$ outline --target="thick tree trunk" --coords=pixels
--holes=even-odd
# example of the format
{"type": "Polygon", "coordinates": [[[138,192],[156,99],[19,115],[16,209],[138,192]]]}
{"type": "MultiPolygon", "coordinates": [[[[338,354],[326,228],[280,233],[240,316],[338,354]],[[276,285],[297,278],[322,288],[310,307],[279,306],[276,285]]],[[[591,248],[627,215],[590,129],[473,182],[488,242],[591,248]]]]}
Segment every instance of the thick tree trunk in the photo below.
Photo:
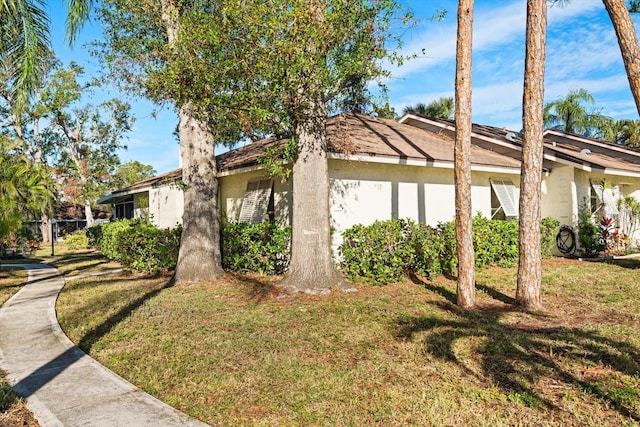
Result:
{"type": "MultiPolygon", "coordinates": [[[[218,191],[217,168],[215,158],[215,140],[206,123],[196,117],[190,105],[186,104],[179,108],[180,153],[182,166],[182,178],[185,186],[184,193],[183,229],[178,259],[174,276],[170,284],[208,282],[218,279],[223,274],[220,244],[220,225],[218,213],[218,191]]],[[[162,19],[170,44],[176,41],[180,32],[179,14],[180,10],[179,2],[172,0],[161,0],[162,19]]]]}
{"type": "Polygon", "coordinates": [[[523,133],[521,177],[519,207],[519,258],[516,297],[516,304],[532,309],[541,309],[541,280],[542,274],[540,236],[541,206],[540,208],[543,153],[543,125],[544,74],[545,68],[547,13],[547,0],[527,0],[526,49],[523,97],[523,133]]]}
{"type": "Polygon", "coordinates": [[[218,279],[223,273],[220,246],[220,225],[218,213],[218,184],[214,148],[214,139],[206,124],[195,117],[188,104],[179,109],[179,128],[182,164],[182,178],[185,186],[184,195],[183,231],[175,274],[172,280],[174,284],[182,283],[209,282],[218,279]]]}
{"type": "Polygon", "coordinates": [[[339,288],[345,290],[353,289],[339,274],[334,265],[331,250],[331,244],[329,210],[329,187],[328,166],[326,154],[326,118],[323,107],[317,107],[311,118],[294,126],[294,136],[297,142],[298,154],[293,166],[292,242],[289,270],[281,284],[290,292],[301,291],[314,294],[328,294],[331,288],[339,288]]]}
{"type": "Polygon", "coordinates": [[[468,308],[475,306],[475,278],[474,251],[472,235],[471,178],[471,134],[472,120],[471,116],[472,84],[472,38],[473,16],[473,0],[461,0],[458,4],[458,28],[456,58],[455,98],[455,116],[456,128],[454,152],[455,164],[455,202],[456,218],[455,222],[458,260],[457,303],[462,307],[468,308]]]}
{"type": "Polygon", "coordinates": [[[620,48],[621,53],[627,74],[630,86],[636,105],[639,115],[640,113],[640,48],[632,19],[626,5],[625,0],[603,0],[615,30],[620,48]]]}

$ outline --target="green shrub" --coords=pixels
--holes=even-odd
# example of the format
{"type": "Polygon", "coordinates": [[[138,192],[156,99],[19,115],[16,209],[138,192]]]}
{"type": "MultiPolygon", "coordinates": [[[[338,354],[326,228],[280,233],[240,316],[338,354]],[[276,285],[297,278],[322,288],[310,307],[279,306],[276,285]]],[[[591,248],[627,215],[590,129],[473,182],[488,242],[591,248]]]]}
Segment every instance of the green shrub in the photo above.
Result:
{"type": "Polygon", "coordinates": [[[427,276],[431,279],[444,272],[443,259],[443,254],[446,249],[444,234],[440,232],[438,228],[434,228],[422,223],[409,223],[412,225],[409,236],[408,242],[413,252],[413,259],[409,261],[407,267],[408,271],[427,276]]]}
{"type": "Polygon", "coordinates": [[[83,249],[89,247],[89,241],[86,234],[85,230],[78,230],[74,232],[66,235],[63,240],[65,245],[68,248],[72,250],[83,249]]]}
{"type": "Polygon", "coordinates": [[[117,236],[122,232],[127,230],[139,222],[138,220],[124,219],[114,221],[101,226],[101,236],[99,240],[99,249],[103,255],[112,260],[120,261],[123,257],[120,247],[117,241],[117,236]]]}
{"type": "Polygon", "coordinates": [[[154,225],[143,221],[132,223],[130,227],[118,231],[115,237],[115,241],[118,247],[119,262],[126,268],[148,273],[155,273],[174,269],[177,262],[182,231],[182,226],[172,229],[160,229],[154,225]]]}
{"type": "MultiPolygon", "coordinates": [[[[409,220],[396,219],[387,221],[378,221],[368,226],[356,225],[343,233],[343,243],[339,249],[341,257],[341,269],[352,280],[364,280],[371,283],[386,284],[401,280],[409,273],[416,273],[433,278],[438,274],[455,274],[458,262],[456,248],[455,221],[439,224],[435,228],[409,220]]],[[[519,254],[517,221],[490,220],[479,214],[473,218],[473,241],[475,253],[475,265],[478,269],[494,265],[509,267],[517,264],[519,254]]],[[[547,256],[551,254],[552,246],[558,225],[557,221],[546,218],[541,223],[542,254],[547,256]]]]}
{"type": "Polygon", "coordinates": [[[341,263],[345,273],[352,281],[360,278],[372,283],[385,284],[399,281],[404,277],[415,256],[415,247],[410,242],[411,230],[413,226],[413,222],[400,219],[377,221],[368,226],[356,225],[343,233],[343,243],[339,249],[342,259],[341,263]]]}
{"type": "Polygon", "coordinates": [[[266,222],[261,224],[229,223],[223,226],[221,247],[223,268],[228,271],[243,272],[257,272],[261,274],[281,274],[285,272],[289,263],[291,232],[291,227],[279,228],[275,224],[266,222]]]}
{"type": "Polygon", "coordinates": [[[99,248],[101,243],[103,226],[101,223],[96,225],[92,226],[85,229],[87,238],[88,239],[88,243],[90,247],[99,248]]]}
{"type": "Polygon", "coordinates": [[[515,221],[491,220],[480,215],[476,215],[473,219],[473,236],[475,255],[475,264],[476,268],[483,268],[493,265],[497,265],[503,267],[510,267],[517,264],[519,254],[518,241],[518,223],[515,221]]]}
{"type": "Polygon", "coordinates": [[[559,221],[549,217],[544,217],[541,222],[541,250],[543,258],[547,258],[552,257],[556,247],[556,243],[555,238],[559,230],[560,225],[559,221]]]}
{"type": "Polygon", "coordinates": [[[593,220],[589,204],[584,201],[580,206],[578,212],[578,241],[584,256],[590,257],[592,256],[596,256],[605,249],[605,245],[602,239],[602,230],[593,220]]]}

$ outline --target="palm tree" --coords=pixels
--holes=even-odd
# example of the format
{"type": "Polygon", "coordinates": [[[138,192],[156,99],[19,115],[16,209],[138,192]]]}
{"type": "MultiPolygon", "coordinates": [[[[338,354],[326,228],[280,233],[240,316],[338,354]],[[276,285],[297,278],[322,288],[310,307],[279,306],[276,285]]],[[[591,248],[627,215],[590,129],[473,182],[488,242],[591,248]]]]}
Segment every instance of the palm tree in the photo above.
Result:
{"type": "Polygon", "coordinates": [[[455,108],[453,97],[442,97],[436,100],[435,100],[428,104],[418,103],[413,106],[406,106],[403,111],[405,114],[410,113],[415,113],[430,117],[451,120],[454,118],[455,108]]]}
{"type": "Polygon", "coordinates": [[[567,96],[545,104],[544,109],[544,126],[563,130],[567,132],[582,134],[596,134],[603,123],[611,119],[595,111],[589,109],[595,102],[594,97],[586,90],[582,88],[569,91],[567,96]]]}
{"type": "Polygon", "coordinates": [[[630,120],[620,120],[616,122],[619,130],[616,142],[625,145],[633,147],[640,147],[640,120],[630,120]]]}
{"type": "MultiPolygon", "coordinates": [[[[48,65],[42,58],[50,55],[50,21],[44,9],[46,2],[39,0],[0,0],[0,56],[2,60],[0,64],[0,74],[5,75],[9,86],[15,93],[14,97],[18,100],[18,106],[24,105],[46,71],[42,68],[48,65]]],[[[67,37],[69,44],[73,43],[77,34],[88,17],[93,1],[89,0],[68,0],[67,37]]]]}
{"type": "Polygon", "coordinates": [[[53,196],[52,189],[53,183],[45,169],[39,165],[34,164],[17,150],[19,143],[2,136],[0,140],[0,209],[3,213],[3,217],[19,217],[25,215],[37,215],[43,213],[50,207],[53,196]]]}

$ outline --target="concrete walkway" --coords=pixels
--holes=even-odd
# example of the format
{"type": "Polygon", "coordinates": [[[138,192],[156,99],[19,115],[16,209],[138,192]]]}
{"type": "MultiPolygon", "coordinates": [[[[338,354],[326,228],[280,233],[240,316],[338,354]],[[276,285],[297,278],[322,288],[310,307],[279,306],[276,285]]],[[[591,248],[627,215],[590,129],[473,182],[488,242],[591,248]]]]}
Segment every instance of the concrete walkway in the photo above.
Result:
{"type": "Polygon", "coordinates": [[[57,321],[55,307],[56,297],[66,282],[56,269],[44,264],[25,264],[19,266],[29,270],[28,283],[0,308],[0,368],[7,373],[7,380],[18,394],[26,398],[28,406],[43,427],[58,426],[133,426],[206,426],[145,393],[101,365],[87,355],[72,343],[62,331],[57,321]]]}

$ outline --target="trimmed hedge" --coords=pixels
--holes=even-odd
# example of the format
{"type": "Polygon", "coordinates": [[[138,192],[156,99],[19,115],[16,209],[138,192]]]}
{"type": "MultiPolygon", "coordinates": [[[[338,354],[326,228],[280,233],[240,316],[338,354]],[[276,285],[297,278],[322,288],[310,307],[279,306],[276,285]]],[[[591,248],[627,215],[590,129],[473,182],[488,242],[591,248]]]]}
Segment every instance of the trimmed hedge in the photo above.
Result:
{"type": "Polygon", "coordinates": [[[155,273],[174,269],[176,264],[179,250],[182,227],[178,227],[174,229],[159,229],[154,225],[142,219],[123,219],[102,225],[98,225],[88,228],[86,234],[90,245],[99,249],[106,258],[120,262],[124,268],[150,273],[155,273]]]}
{"type": "Polygon", "coordinates": [[[138,220],[124,219],[110,222],[101,226],[100,238],[99,238],[97,247],[101,251],[103,255],[112,260],[120,261],[123,257],[123,255],[117,241],[117,237],[120,233],[125,231],[140,222],[138,220]]]}
{"type": "MultiPolygon", "coordinates": [[[[362,280],[376,284],[386,284],[399,281],[411,273],[422,274],[432,278],[439,274],[454,274],[457,268],[455,225],[454,221],[439,224],[436,228],[402,219],[394,219],[386,221],[378,221],[368,226],[357,225],[346,231],[343,235],[344,240],[339,249],[342,259],[341,266],[345,274],[353,281],[362,280]]],[[[473,236],[476,269],[493,265],[509,267],[517,264],[519,254],[518,241],[518,222],[512,221],[492,220],[477,214],[473,219],[473,236]]],[[[543,258],[551,255],[555,236],[559,223],[553,219],[545,218],[541,225],[541,243],[543,258]]]]}
{"type": "Polygon", "coordinates": [[[223,226],[221,247],[223,268],[227,271],[242,272],[257,272],[261,274],[281,274],[285,272],[289,263],[291,232],[291,227],[280,228],[272,223],[265,222],[261,224],[227,223],[223,226]]]}
{"type": "Polygon", "coordinates": [[[133,225],[117,234],[115,239],[118,246],[121,257],[118,261],[126,268],[149,273],[154,273],[175,269],[178,257],[182,227],[177,227],[173,229],[160,229],[146,221],[133,225]]]}
{"type": "MultiPolygon", "coordinates": [[[[107,258],[120,262],[125,268],[152,273],[174,269],[177,262],[182,226],[172,229],[160,229],[144,220],[136,219],[134,220],[121,220],[102,225],[93,226],[86,231],[92,246],[97,247],[107,258]]],[[[287,268],[289,261],[291,230],[290,226],[282,229],[271,223],[256,224],[226,224],[222,229],[221,249],[224,270],[239,272],[257,272],[261,274],[282,274],[287,268]]]]}
{"type": "MultiPolygon", "coordinates": [[[[343,233],[343,243],[339,248],[342,269],[349,279],[355,281],[361,280],[377,284],[386,284],[400,281],[407,275],[413,273],[433,278],[438,274],[454,274],[457,266],[455,223],[451,221],[432,227],[409,220],[396,219],[387,221],[378,221],[368,226],[356,225],[343,233]]],[[[105,256],[121,263],[124,267],[145,272],[165,271],[174,269],[177,262],[182,227],[161,230],[146,221],[138,220],[122,220],[91,228],[87,230],[89,242],[100,249],[105,256]]],[[[222,261],[224,270],[243,273],[252,272],[263,274],[283,274],[288,267],[290,250],[291,227],[280,228],[272,223],[263,223],[258,225],[229,223],[222,226],[221,239],[222,261]]],[[[478,215],[473,220],[473,236],[476,268],[482,268],[493,265],[508,267],[516,265],[518,258],[518,224],[514,221],[491,220],[478,215]]],[[[543,258],[551,255],[559,223],[546,217],[541,224],[541,241],[543,258]]]]}

